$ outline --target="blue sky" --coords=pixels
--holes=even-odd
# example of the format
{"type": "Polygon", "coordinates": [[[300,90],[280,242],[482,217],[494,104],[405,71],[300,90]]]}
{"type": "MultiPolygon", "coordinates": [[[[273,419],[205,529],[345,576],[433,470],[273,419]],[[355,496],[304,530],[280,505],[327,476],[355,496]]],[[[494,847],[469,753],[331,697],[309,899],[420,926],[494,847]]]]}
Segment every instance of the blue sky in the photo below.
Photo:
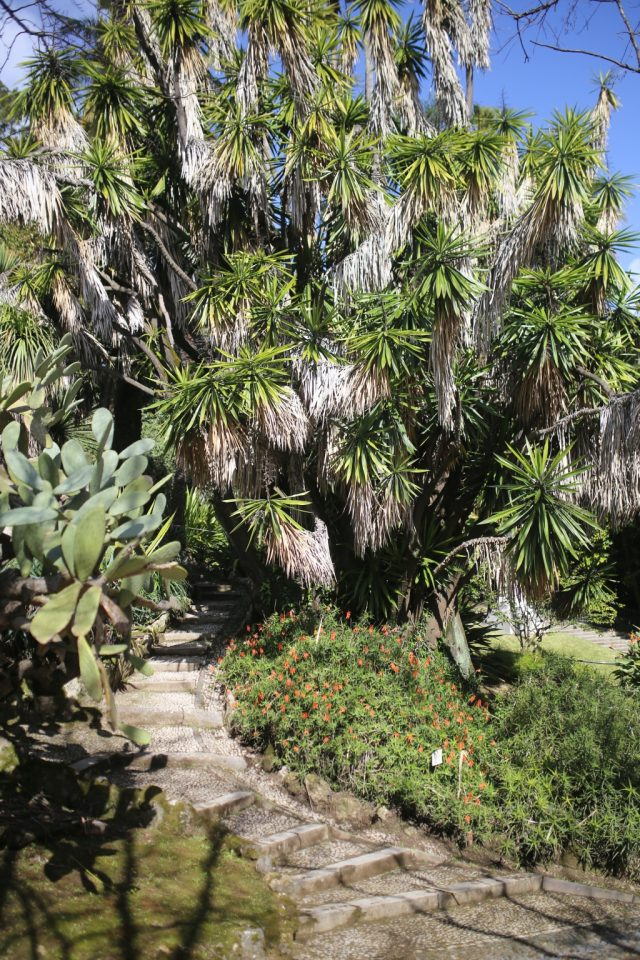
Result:
{"type": "MultiPolygon", "coordinates": [[[[513,27],[506,17],[496,17],[491,70],[475,78],[475,100],[482,104],[500,104],[504,98],[507,105],[516,109],[527,109],[535,112],[534,123],[544,123],[556,109],[572,106],[585,109],[594,105],[596,97],[595,81],[599,72],[608,70],[608,65],[586,56],[556,52],[525,43],[530,59],[526,63],[520,43],[513,36],[513,27]]],[[[638,187],[627,208],[627,226],[640,232],[640,75],[620,72],[615,87],[622,106],[613,116],[609,142],[609,169],[634,177],[638,187]]],[[[602,3],[588,6],[596,11],[587,26],[559,41],[563,46],[596,49],[607,55],[618,57],[623,48],[619,36],[620,23],[614,5],[602,3]]],[[[626,267],[633,263],[633,269],[640,274],[640,248],[623,258],[626,267]]],[[[525,36],[530,40],[553,43],[553,36],[532,31],[525,36]]]]}
{"type": "MultiPolygon", "coordinates": [[[[495,22],[491,69],[475,78],[475,102],[486,105],[497,105],[504,101],[513,108],[531,110],[535,115],[532,122],[543,124],[556,109],[571,106],[588,109],[596,101],[595,79],[599,71],[607,69],[607,65],[586,56],[553,52],[533,45],[531,40],[554,41],[549,29],[544,33],[533,30],[526,34],[527,63],[520,44],[513,37],[513,25],[507,17],[498,15],[495,22]]],[[[640,188],[640,74],[620,74],[615,89],[623,104],[613,118],[609,147],[609,168],[636,177],[640,188]]],[[[619,56],[624,49],[620,39],[620,24],[614,3],[589,3],[579,0],[579,16],[572,32],[564,36],[561,42],[567,46],[596,49],[608,55],[619,56]]],[[[19,85],[22,72],[17,64],[30,54],[31,44],[26,36],[17,40],[9,60],[0,73],[0,78],[10,86],[19,85]]],[[[627,208],[627,226],[640,232],[640,189],[638,189],[627,208]]],[[[90,11],[93,5],[89,0],[67,0],[62,5],[70,15],[80,16],[90,11]]],[[[623,258],[626,267],[630,265],[640,275],[640,248],[623,258]]],[[[640,18],[639,3],[626,4],[632,17],[640,18]]],[[[7,31],[0,39],[0,64],[4,59],[1,47],[12,37],[7,31]]],[[[399,9],[407,17],[413,4],[409,2],[399,9]]],[[[523,7],[515,2],[511,6],[523,7]]]]}

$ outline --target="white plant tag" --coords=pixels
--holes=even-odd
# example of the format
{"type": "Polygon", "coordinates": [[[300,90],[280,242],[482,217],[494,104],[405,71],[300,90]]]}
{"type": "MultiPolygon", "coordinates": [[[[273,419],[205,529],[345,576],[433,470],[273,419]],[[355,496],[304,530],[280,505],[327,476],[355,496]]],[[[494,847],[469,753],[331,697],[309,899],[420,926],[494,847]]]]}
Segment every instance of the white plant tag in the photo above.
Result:
{"type": "Polygon", "coordinates": [[[441,748],[439,748],[432,752],[431,757],[431,766],[435,767],[443,763],[443,752],[441,748]]]}

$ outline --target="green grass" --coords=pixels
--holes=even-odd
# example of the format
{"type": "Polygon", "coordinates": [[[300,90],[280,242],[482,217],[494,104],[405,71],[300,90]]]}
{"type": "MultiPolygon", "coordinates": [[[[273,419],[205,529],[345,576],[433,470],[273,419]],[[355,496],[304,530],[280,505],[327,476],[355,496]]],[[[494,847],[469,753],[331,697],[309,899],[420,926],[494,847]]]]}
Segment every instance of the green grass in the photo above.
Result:
{"type": "Polygon", "coordinates": [[[239,858],[233,839],[218,828],[185,831],[184,812],[169,809],[162,824],[154,829],[131,829],[119,838],[107,840],[100,837],[61,838],[43,845],[32,845],[20,851],[0,850],[0,957],[15,960],[140,960],[215,960],[235,956],[234,947],[244,929],[258,927],[264,930],[267,945],[276,945],[288,921],[285,910],[249,860],[239,858]]]}
{"type": "MultiPolygon", "coordinates": [[[[518,674],[518,666],[522,654],[518,638],[509,635],[489,634],[486,641],[476,647],[474,653],[474,660],[489,683],[512,682],[518,674]]],[[[560,632],[550,632],[543,639],[539,648],[544,652],[560,654],[576,661],[589,661],[593,669],[609,677],[613,674],[612,668],[618,655],[614,650],[574,635],[560,632]],[[596,663],[592,661],[608,661],[605,663],[596,663]]]]}

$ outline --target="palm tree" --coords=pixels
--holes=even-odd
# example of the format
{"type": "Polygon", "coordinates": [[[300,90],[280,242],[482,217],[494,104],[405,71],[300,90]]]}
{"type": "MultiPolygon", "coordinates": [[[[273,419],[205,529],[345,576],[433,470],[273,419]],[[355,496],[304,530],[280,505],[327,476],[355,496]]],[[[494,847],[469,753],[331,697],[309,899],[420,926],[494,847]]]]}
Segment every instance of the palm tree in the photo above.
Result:
{"type": "Polygon", "coordinates": [[[26,367],[32,344],[70,330],[96,391],[115,407],[118,444],[139,427],[140,407],[149,405],[190,484],[207,491],[245,566],[257,580],[274,563],[304,589],[323,584],[352,608],[406,618],[428,608],[435,627],[468,670],[459,613],[471,578],[480,567],[505,588],[518,583],[536,594],[553,590],[591,527],[588,504],[620,521],[639,509],[640,484],[633,419],[637,412],[638,297],[618,258],[636,239],[620,225],[630,182],[606,171],[603,135],[616,102],[607,79],[594,111],[557,114],[535,133],[523,111],[473,108],[473,73],[487,66],[491,5],[485,0],[425,0],[421,26],[386,0],[360,0],[341,14],[335,5],[263,0],[153,0],[145,5],[106,4],[85,32],[84,50],[44,47],[29,61],[25,92],[14,99],[16,130],[0,156],[0,222],[7,252],[0,260],[0,294],[6,354],[26,367]],[[465,92],[455,58],[467,73],[465,92]],[[534,496],[545,489],[543,513],[534,496]]]}

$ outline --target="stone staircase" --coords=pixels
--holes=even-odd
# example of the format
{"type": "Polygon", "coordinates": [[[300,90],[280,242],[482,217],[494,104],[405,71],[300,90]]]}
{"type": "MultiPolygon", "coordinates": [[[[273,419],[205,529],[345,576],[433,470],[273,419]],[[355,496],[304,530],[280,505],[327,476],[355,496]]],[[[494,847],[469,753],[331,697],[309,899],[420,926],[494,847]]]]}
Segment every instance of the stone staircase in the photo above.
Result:
{"type": "MultiPolygon", "coordinates": [[[[551,931],[601,924],[640,925],[640,902],[631,893],[573,884],[537,873],[518,873],[476,865],[453,855],[445,844],[413,831],[410,846],[402,834],[383,825],[353,832],[287,793],[278,775],[265,773],[253,754],[230,737],[224,725],[227,701],[216,680],[217,660],[226,642],[247,620],[250,594],[242,584],[202,583],[198,588],[196,604],[178,627],[165,633],[152,647],[153,677],[137,677],[128,690],[116,696],[120,718],[150,731],[151,743],[144,751],[121,750],[122,740],[114,738],[113,752],[81,759],[75,766],[82,770],[106,760],[112,780],[124,786],[160,786],[170,800],[187,802],[202,819],[220,821],[242,841],[242,848],[276,891],[297,903],[299,923],[294,944],[282,946],[282,955],[302,960],[375,960],[409,960],[425,957],[454,957],[449,951],[460,940],[462,947],[491,942],[496,930],[512,952],[484,952],[493,958],[537,956],[541,953],[517,952],[524,936],[546,936],[551,931]]],[[[261,960],[265,955],[259,939],[246,960],[261,960]]]]}

